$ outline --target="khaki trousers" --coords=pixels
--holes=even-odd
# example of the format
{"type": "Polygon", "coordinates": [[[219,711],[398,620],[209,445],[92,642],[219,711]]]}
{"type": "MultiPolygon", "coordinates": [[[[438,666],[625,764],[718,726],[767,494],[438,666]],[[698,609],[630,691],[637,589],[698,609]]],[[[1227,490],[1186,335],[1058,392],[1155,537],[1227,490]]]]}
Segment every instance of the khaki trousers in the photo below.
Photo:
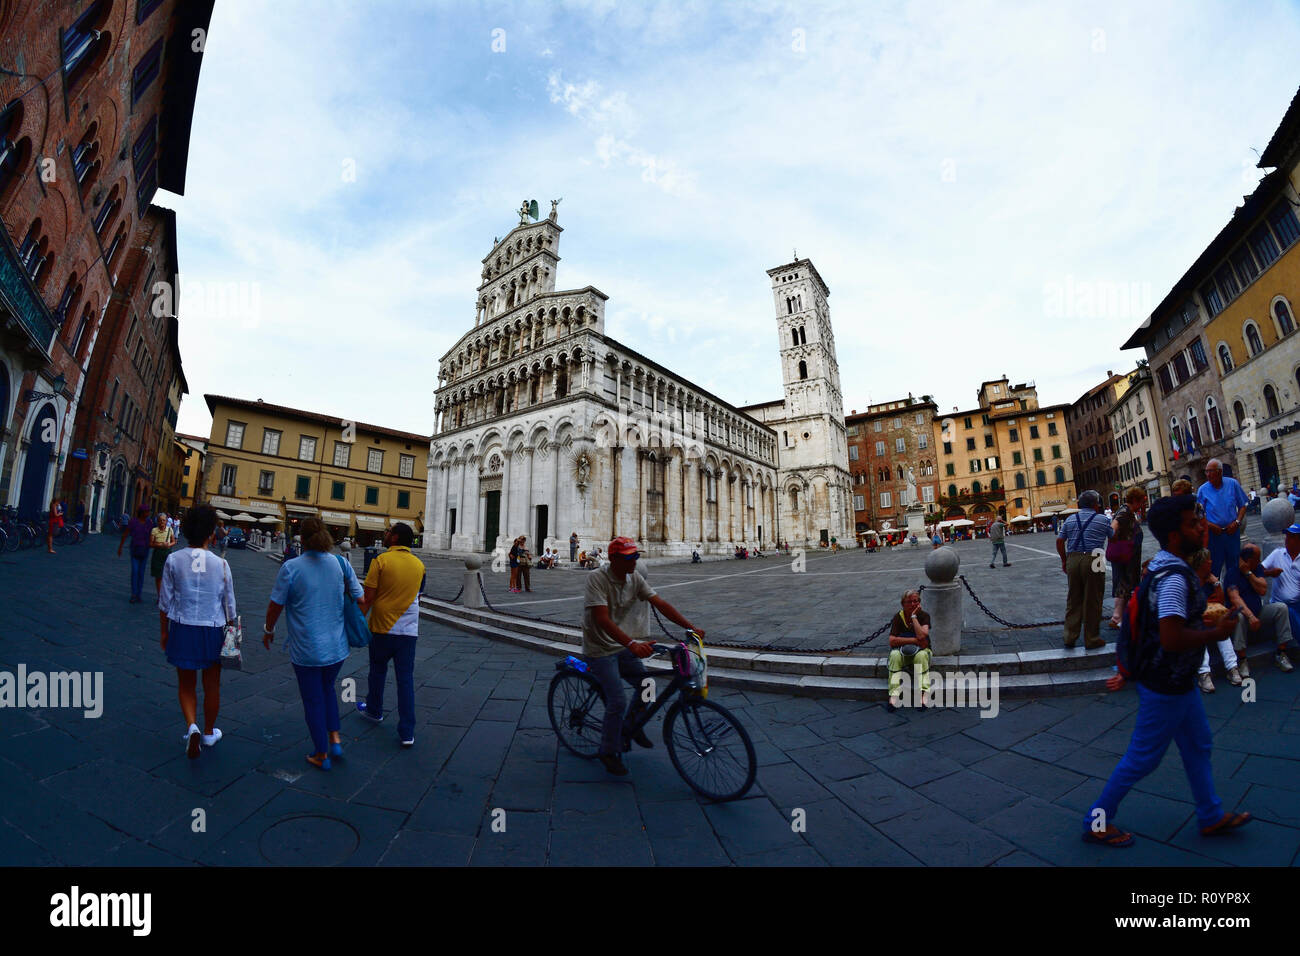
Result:
{"type": "Polygon", "coordinates": [[[1067,648],[1075,646],[1081,627],[1086,647],[1100,646],[1105,643],[1099,636],[1106,576],[1104,570],[1097,572],[1092,570],[1095,559],[1093,553],[1067,553],[1066,566],[1068,585],[1064,635],[1064,643],[1067,648]]]}

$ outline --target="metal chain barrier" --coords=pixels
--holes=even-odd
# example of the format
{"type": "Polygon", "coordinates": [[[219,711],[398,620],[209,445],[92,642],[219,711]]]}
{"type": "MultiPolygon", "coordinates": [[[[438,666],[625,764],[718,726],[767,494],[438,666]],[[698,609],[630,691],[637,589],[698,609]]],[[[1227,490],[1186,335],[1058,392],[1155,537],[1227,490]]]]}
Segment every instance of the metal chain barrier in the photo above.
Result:
{"type": "Polygon", "coordinates": [[[1010,622],[993,613],[980,599],[975,593],[964,575],[959,575],[959,578],[976,604],[986,615],[1005,627],[1009,629],[1020,630],[1064,625],[1064,620],[1026,624],[1018,624],[1010,622]]]}

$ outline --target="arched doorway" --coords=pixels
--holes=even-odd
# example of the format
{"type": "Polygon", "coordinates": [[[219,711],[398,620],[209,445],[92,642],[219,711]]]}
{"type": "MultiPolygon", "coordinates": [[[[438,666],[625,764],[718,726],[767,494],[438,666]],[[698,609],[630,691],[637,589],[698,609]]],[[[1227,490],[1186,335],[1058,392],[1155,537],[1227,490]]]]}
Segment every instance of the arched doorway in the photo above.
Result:
{"type": "Polygon", "coordinates": [[[46,402],[34,415],[29,436],[29,445],[25,461],[18,507],[20,515],[33,520],[40,512],[48,510],[47,484],[54,447],[57,437],[57,413],[53,402],[46,402]]]}
{"type": "Polygon", "coordinates": [[[105,519],[105,523],[119,519],[126,509],[125,500],[127,477],[127,469],[124,461],[120,459],[114,463],[110,474],[108,486],[108,501],[105,519]]]}

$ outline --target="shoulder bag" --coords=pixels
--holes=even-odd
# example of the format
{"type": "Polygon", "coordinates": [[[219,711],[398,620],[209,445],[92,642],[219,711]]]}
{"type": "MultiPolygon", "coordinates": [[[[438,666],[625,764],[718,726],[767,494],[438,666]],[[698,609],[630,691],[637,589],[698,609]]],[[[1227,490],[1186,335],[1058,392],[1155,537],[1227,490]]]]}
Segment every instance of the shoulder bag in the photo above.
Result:
{"type": "Polygon", "coordinates": [[[342,556],[336,555],[343,577],[343,611],[344,627],[348,642],[350,647],[361,648],[368,647],[371,635],[365,616],[359,607],[354,596],[350,592],[346,583],[348,568],[345,560],[342,556]]]}

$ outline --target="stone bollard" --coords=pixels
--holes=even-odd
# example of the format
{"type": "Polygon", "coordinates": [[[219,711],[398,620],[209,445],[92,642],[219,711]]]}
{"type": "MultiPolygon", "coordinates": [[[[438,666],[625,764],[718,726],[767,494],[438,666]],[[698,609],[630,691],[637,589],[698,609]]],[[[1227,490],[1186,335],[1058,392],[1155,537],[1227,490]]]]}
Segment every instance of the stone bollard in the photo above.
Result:
{"type": "Polygon", "coordinates": [[[962,584],[956,580],[960,563],[958,553],[948,545],[930,551],[926,558],[924,570],[930,582],[922,594],[923,606],[931,618],[930,643],[934,656],[955,656],[960,652],[963,617],[962,604],[962,584]]]}
{"type": "Polygon", "coordinates": [[[464,607],[471,608],[483,608],[482,592],[480,587],[481,573],[479,569],[482,563],[480,556],[471,554],[464,559],[466,569],[464,574],[462,599],[464,607]]]}
{"type": "Polygon", "coordinates": [[[1262,522],[1266,530],[1274,534],[1283,533],[1296,519],[1296,511],[1284,495],[1267,502],[1261,509],[1262,522]]]}

